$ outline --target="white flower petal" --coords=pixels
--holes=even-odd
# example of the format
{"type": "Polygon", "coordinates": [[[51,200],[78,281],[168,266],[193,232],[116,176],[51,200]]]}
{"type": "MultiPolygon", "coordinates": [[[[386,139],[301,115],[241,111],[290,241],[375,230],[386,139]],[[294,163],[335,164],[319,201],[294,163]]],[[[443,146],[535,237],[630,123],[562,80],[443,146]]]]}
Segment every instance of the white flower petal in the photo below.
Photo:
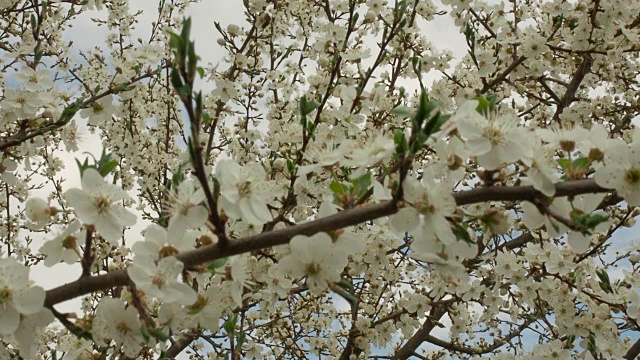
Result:
{"type": "Polygon", "coordinates": [[[35,313],[39,311],[43,308],[46,294],[43,288],[38,286],[28,287],[29,288],[15,289],[13,291],[13,303],[16,309],[22,314],[31,314],[35,313]]]}

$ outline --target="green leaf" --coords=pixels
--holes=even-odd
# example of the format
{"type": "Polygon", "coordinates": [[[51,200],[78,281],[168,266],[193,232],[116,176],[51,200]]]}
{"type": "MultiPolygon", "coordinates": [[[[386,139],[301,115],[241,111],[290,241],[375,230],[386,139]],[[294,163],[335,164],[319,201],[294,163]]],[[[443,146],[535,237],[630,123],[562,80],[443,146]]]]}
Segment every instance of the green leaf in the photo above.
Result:
{"type": "Polygon", "coordinates": [[[187,72],[189,76],[189,82],[192,86],[195,76],[197,72],[197,63],[199,59],[195,52],[195,44],[192,40],[189,44],[188,53],[187,72]]]}
{"type": "Polygon", "coordinates": [[[402,118],[412,118],[414,114],[413,115],[413,110],[407,107],[401,106],[399,106],[391,110],[391,114],[395,115],[402,118]]]}
{"type": "Polygon", "coordinates": [[[305,117],[315,110],[320,106],[320,103],[316,101],[308,101],[306,95],[303,95],[300,99],[299,106],[299,110],[302,117],[305,117]]]}
{"type": "Polygon", "coordinates": [[[472,240],[467,230],[462,226],[458,223],[456,223],[456,226],[454,230],[454,233],[458,241],[463,241],[468,244],[473,245],[477,243],[473,240],[472,240]]]}
{"type": "Polygon", "coordinates": [[[359,12],[358,14],[357,12],[353,14],[352,25],[353,26],[355,26],[357,21],[359,17],[359,12]]]}
{"type": "Polygon", "coordinates": [[[145,342],[148,343],[151,336],[149,332],[149,329],[145,326],[141,326],[140,330],[141,330],[142,335],[145,342]]]}
{"type": "Polygon", "coordinates": [[[596,341],[594,334],[590,334],[587,339],[587,350],[591,352],[595,352],[597,350],[596,341]]]}
{"type": "Polygon", "coordinates": [[[472,45],[475,41],[475,32],[473,27],[468,23],[467,22],[464,33],[465,36],[472,45]]]}
{"type": "Polygon", "coordinates": [[[207,268],[209,272],[215,273],[217,269],[218,269],[224,266],[227,262],[228,258],[226,257],[218,259],[217,259],[213,261],[210,263],[209,264],[207,268]]]}
{"type": "Polygon", "coordinates": [[[176,54],[178,59],[176,59],[179,63],[183,63],[184,62],[185,46],[183,41],[181,37],[173,32],[169,32],[169,44],[176,54]]]}
{"type": "Polygon", "coordinates": [[[241,332],[236,335],[236,347],[238,348],[242,348],[242,345],[245,343],[246,339],[246,334],[245,332],[241,332]]]}
{"type": "Polygon", "coordinates": [[[202,115],[202,122],[206,125],[210,125],[212,119],[208,112],[203,112],[202,115]]]}
{"type": "Polygon", "coordinates": [[[556,159],[556,161],[560,166],[563,170],[567,171],[571,169],[571,162],[569,159],[565,158],[558,158],[560,159],[556,159]]]}
{"type": "Polygon", "coordinates": [[[118,166],[118,162],[116,160],[113,160],[100,164],[98,170],[100,174],[104,177],[110,173],[114,168],[118,166]]]}
{"type": "Polygon", "coordinates": [[[414,123],[414,129],[420,129],[425,119],[429,117],[430,112],[432,108],[429,103],[429,101],[426,92],[422,89],[419,100],[418,108],[415,115],[413,119],[414,123]]]}
{"type": "Polygon", "coordinates": [[[394,141],[395,145],[396,153],[399,156],[403,156],[405,155],[408,149],[408,145],[404,132],[398,129],[394,131],[394,141]]]}
{"type": "Polygon", "coordinates": [[[489,94],[486,96],[477,96],[472,99],[479,101],[478,105],[476,109],[479,113],[485,115],[489,114],[495,110],[497,102],[497,96],[494,94],[489,94]]]}
{"type": "Polygon", "coordinates": [[[88,164],[88,159],[85,159],[84,163],[79,163],[81,162],[77,159],[75,159],[76,162],[79,169],[80,174],[81,178],[83,174],[86,169],[90,168],[94,168],[95,167],[88,164]]]}
{"type": "Polygon", "coordinates": [[[177,171],[172,175],[171,184],[176,187],[184,181],[185,177],[185,175],[183,171],[183,167],[184,166],[180,165],[177,171]]]}
{"type": "Polygon", "coordinates": [[[613,293],[613,290],[611,286],[610,280],[606,271],[606,270],[602,269],[600,270],[596,270],[596,274],[600,280],[600,281],[599,285],[601,289],[607,293],[613,293]]]}
{"type": "Polygon", "coordinates": [[[596,213],[583,213],[579,211],[572,211],[570,215],[572,222],[576,225],[585,233],[590,235],[592,230],[598,225],[608,220],[609,216],[596,213]]]}
{"type": "Polygon", "coordinates": [[[336,285],[338,284],[334,284],[330,286],[330,287],[333,292],[341,297],[347,301],[350,305],[352,309],[357,306],[358,299],[356,297],[346,290],[338,286],[336,285]]]}
{"type": "Polygon", "coordinates": [[[418,152],[422,147],[428,138],[426,134],[422,131],[418,130],[416,137],[411,145],[411,153],[414,154],[418,152]]]}
{"type": "Polygon", "coordinates": [[[369,189],[372,181],[372,174],[368,172],[354,179],[350,179],[353,186],[352,192],[355,196],[359,198],[365,195],[369,189]]]}
{"type": "Polygon", "coordinates": [[[184,85],[179,72],[177,68],[173,67],[170,75],[171,79],[172,86],[177,90],[181,89],[184,85]]]}
{"type": "Polygon", "coordinates": [[[581,157],[573,161],[572,166],[573,169],[588,169],[591,164],[591,162],[588,158],[584,157],[581,157]]]}
{"type": "Polygon", "coordinates": [[[69,105],[62,111],[59,123],[65,123],[65,124],[72,119],[80,108],[84,100],[84,98],[79,98],[74,102],[69,105]]]}
{"type": "Polygon", "coordinates": [[[343,183],[337,181],[333,181],[329,186],[330,190],[332,190],[333,191],[335,195],[340,196],[346,193],[350,193],[350,186],[343,183]]]}
{"type": "Polygon", "coordinates": [[[234,316],[228,320],[224,322],[223,326],[222,326],[225,331],[230,335],[233,335],[235,331],[235,327],[237,320],[237,316],[235,313],[234,316]]]}
{"type": "Polygon", "coordinates": [[[183,19],[183,21],[182,28],[180,36],[182,40],[184,43],[188,43],[190,33],[191,25],[191,17],[187,17],[183,19]]]}
{"type": "Polygon", "coordinates": [[[335,284],[337,285],[344,289],[348,291],[352,291],[353,289],[354,288],[352,283],[345,279],[341,279],[340,281],[335,284]]]}
{"type": "Polygon", "coordinates": [[[34,58],[34,63],[37,64],[39,63],[42,58],[42,57],[44,53],[42,50],[38,49],[35,51],[34,58]]]}
{"type": "Polygon", "coordinates": [[[170,337],[161,330],[156,328],[150,328],[152,329],[147,329],[149,330],[149,334],[154,338],[164,342],[165,340],[166,342],[169,338],[170,337]]]}

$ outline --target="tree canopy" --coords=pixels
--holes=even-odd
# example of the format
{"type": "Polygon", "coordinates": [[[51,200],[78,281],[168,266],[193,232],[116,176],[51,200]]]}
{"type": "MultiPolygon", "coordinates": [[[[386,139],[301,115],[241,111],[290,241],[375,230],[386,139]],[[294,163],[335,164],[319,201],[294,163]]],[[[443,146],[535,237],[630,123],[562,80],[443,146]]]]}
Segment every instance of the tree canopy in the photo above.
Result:
{"type": "Polygon", "coordinates": [[[234,25],[211,12],[212,27],[204,35],[187,15],[195,0],[159,0],[151,23],[127,0],[0,0],[0,359],[375,359],[634,359],[640,352],[640,247],[632,230],[640,207],[640,44],[640,2],[616,0],[567,1],[355,0],[237,0],[246,21],[234,25]],[[33,269],[49,268],[78,271],[78,279],[55,287],[33,274],[33,269]],[[75,30],[79,20],[105,34],[89,49],[75,43],[91,36],[75,30]],[[445,21],[460,31],[442,40],[431,31],[445,21]],[[226,54],[215,65],[200,54],[211,47],[226,54]],[[462,40],[467,53],[455,57],[448,41],[462,40]],[[61,310],[62,302],[80,298],[76,312],[61,310]]]}

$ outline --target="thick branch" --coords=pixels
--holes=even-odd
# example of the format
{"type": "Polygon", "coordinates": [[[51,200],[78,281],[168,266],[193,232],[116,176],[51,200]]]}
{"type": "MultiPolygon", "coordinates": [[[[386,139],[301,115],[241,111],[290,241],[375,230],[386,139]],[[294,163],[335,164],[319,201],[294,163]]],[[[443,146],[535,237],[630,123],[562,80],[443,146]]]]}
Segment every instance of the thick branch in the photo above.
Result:
{"type": "Polygon", "coordinates": [[[184,334],[177,339],[165,353],[166,358],[173,359],[179,354],[195,340],[197,339],[197,336],[184,334]]]}
{"type": "Polygon", "coordinates": [[[494,343],[484,348],[472,348],[465,346],[451,343],[433,336],[429,334],[425,335],[424,340],[425,341],[453,352],[458,352],[470,355],[478,355],[490,353],[505,345],[515,337],[521,334],[523,330],[536,321],[532,319],[526,321],[513,330],[504,337],[495,340],[494,343]]]}
{"type": "Polygon", "coordinates": [[[624,359],[631,360],[636,359],[636,358],[640,353],[640,339],[638,339],[627,352],[624,357],[624,359]]]}
{"type": "Polygon", "coordinates": [[[583,59],[573,76],[571,81],[568,86],[562,99],[562,102],[558,104],[556,111],[553,117],[554,121],[560,123],[560,116],[566,107],[568,107],[576,98],[575,96],[584,78],[590,70],[593,63],[592,57],[588,54],[583,54],[583,59]]]}
{"type": "Polygon", "coordinates": [[[447,306],[437,306],[432,309],[429,316],[425,321],[422,326],[395,354],[392,359],[395,360],[402,360],[410,358],[418,347],[423,343],[425,337],[429,335],[440,319],[447,311],[447,306]]]}
{"type": "Polygon", "coordinates": [[[525,59],[526,61],[526,57],[520,56],[513,61],[507,68],[494,79],[490,82],[484,85],[482,89],[478,91],[478,94],[483,94],[492,89],[497,85],[506,79],[510,73],[514,71],[525,59]]]}
{"type": "MultiPolygon", "coordinates": [[[[286,244],[296,235],[305,235],[310,236],[319,232],[332,231],[394,214],[398,210],[394,201],[386,201],[381,203],[343,211],[333,215],[282,229],[259,234],[233,240],[225,247],[215,244],[177,255],[178,259],[182,261],[187,269],[217,259],[270,247],[286,244]]],[[[45,304],[49,306],[93,292],[126,285],[128,280],[126,270],[120,270],[97,276],[83,278],[47,291],[45,304]]],[[[489,201],[509,201],[532,200],[543,195],[530,186],[516,186],[514,187],[487,187],[457,192],[453,194],[458,206],[489,201]]],[[[591,179],[564,182],[556,184],[556,196],[560,197],[580,194],[605,192],[609,190],[600,187],[591,179]]]]}

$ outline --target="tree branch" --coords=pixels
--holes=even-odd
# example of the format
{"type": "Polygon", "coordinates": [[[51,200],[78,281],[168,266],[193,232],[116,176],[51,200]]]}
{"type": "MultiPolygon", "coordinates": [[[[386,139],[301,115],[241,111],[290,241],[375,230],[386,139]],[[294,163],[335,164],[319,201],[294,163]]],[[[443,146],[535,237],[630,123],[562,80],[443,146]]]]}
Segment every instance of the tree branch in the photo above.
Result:
{"type": "Polygon", "coordinates": [[[501,82],[505,80],[508,75],[523,62],[527,58],[524,56],[520,56],[513,61],[505,70],[494,79],[488,83],[484,85],[482,89],[478,91],[477,95],[483,94],[490,90],[501,82]]]}
{"type": "MultiPolygon", "coordinates": [[[[325,232],[337,230],[396,213],[398,209],[394,201],[386,201],[380,203],[343,211],[333,215],[282,229],[254,235],[230,241],[226,247],[216,244],[210,245],[175,256],[184,263],[186,269],[193,268],[198,265],[221,258],[280,245],[287,244],[295,235],[303,235],[310,236],[319,232],[325,232]]],[[[89,277],[82,278],[70,283],[48,290],[45,303],[48,307],[89,293],[108,289],[113,287],[126,285],[128,281],[127,270],[119,270],[110,273],[89,277]]],[[[516,186],[512,187],[484,187],[452,193],[458,206],[489,201],[513,201],[526,200],[531,201],[543,195],[531,186],[516,186]]],[[[556,197],[593,193],[598,193],[610,191],[598,186],[593,179],[585,179],[564,182],[556,184],[556,197]]]]}
{"type": "Polygon", "coordinates": [[[627,352],[624,357],[624,359],[629,360],[637,359],[636,358],[640,353],[640,339],[635,342],[627,352]]]}

